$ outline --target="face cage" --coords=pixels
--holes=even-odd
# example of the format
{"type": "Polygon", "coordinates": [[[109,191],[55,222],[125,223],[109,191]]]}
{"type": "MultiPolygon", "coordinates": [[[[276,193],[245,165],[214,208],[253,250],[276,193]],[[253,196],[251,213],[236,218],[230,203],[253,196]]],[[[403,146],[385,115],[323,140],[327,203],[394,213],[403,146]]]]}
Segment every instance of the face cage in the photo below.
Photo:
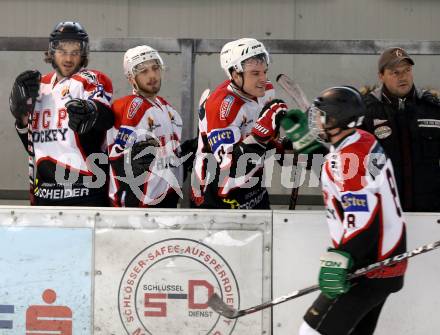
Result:
{"type": "Polygon", "coordinates": [[[324,128],[326,121],[326,114],[327,113],[315,106],[311,106],[308,111],[308,123],[309,129],[311,133],[316,139],[319,142],[328,145],[328,137],[324,128]],[[319,124],[318,119],[320,122],[319,124]]]}
{"type": "Polygon", "coordinates": [[[145,61],[134,66],[132,68],[130,72],[133,79],[137,76],[136,75],[142,72],[150,66],[155,65],[159,65],[160,69],[162,70],[165,68],[164,67],[160,62],[158,59],[152,59],[145,61]]]}
{"type": "Polygon", "coordinates": [[[49,50],[51,55],[53,55],[55,54],[55,50],[58,48],[60,43],[65,42],[76,42],[80,44],[81,56],[84,57],[88,55],[89,49],[88,42],[77,40],[73,40],[67,39],[65,40],[59,40],[53,41],[49,43],[49,50]]]}

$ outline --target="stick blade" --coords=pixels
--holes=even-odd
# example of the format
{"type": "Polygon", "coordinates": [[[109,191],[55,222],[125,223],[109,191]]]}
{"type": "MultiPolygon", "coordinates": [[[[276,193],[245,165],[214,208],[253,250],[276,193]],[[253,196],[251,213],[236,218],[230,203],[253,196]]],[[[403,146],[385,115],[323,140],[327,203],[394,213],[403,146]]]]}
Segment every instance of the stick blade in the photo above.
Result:
{"type": "Polygon", "coordinates": [[[210,297],[208,301],[208,306],[212,308],[215,312],[229,319],[234,319],[239,317],[242,315],[235,309],[234,309],[225,303],[218,294],[214,293],[210,297]]]}
{"type": "Polygon", "coordinates": [[[297,82],[288,76],[284,74],[279,74],[276,79],[277,83],[282,87],[293,100],[301,110],[305,112],[308,108],[310,106],[310,102],[308,101],[307,97],[302,89],[297,82]]]}

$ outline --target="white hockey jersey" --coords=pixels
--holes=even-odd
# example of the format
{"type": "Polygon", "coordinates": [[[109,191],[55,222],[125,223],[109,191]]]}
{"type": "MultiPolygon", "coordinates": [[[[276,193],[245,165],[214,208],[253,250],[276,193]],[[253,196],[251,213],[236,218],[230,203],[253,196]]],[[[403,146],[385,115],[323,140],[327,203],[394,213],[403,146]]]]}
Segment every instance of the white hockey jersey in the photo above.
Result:
{"type": "MultiPolygon", "coordinates": [[[[111,80],[101,72],[83,69],[70,77],[58,81],[55,71],[41,77],[39,96],[36,101],[31,123],[32,141],[28,146],[35,156],[36,173],[34,195],[39,198],[54,202],[77,198],[79,199],[101,191],[106,188],[106,171],[100,172],[94,162],[98,157],[92,157],[88,160],[89,155],[96,153],[106,155],[105,132],[86,135],[81,139],[79,135],[68,127],[68,116],[65,103],[74,98],[91,99],[110,106],[113,90],[111,80]],[[71,176],[76,174],[80,177],[100,176],[102,180],[98,180],[96,188],[85,185],[83,179],[61,180],[56,175],[56,169],[60,171],[69,170],[71,176]]],[[[64,173],[59,175],[64,177],[64,173]]]]}
{"type": "MultiPolygon", "coordinates": [[[[229,202],[227,208],[253,208],[261,199],[263,193],[247,189],[242,191],[243,199],[227,199],[231,192],[246,183],[249,179],[227,178],[223,180],[208,181],[219,170],[228,170],[232,164],[230,152],[234,144],[239,143],[249,135],[264,105],[275,97],[273,85],[267,82],[265,95],[254,100],[246,97],[232,85],[230,80],[226,80],[213,91],[208,98],[199,116],[199,130],[197,154],[194,167],[192,186],[192,199],[198,206],[204,202],[210,207],[223,207],[218,198],[224,198],[223,202],[229,202]],[[217,162],[217,167],[212,168],[212,164],[206,163],[208,154],[217,162]]],[[[255,172],[262,169],[263,163],[255,167],[255,172]]],[[[249,173],[248,178],[252,177],[255,173],[249,173]]]]}
{"type": "Polygon", "coordinates": [[[132,207],[147,207],[161,204],[167,196],[177,194],[182,196],[181,190],[183,175],[183,167],[180,163],[179,159],[182,128],[182,119],[173,107],[163,98],[158,96],[154,99],[150,99],[137,95],[129,95],[114,101],[113,108],[116,118],[114,129],[108,132],[108,142],[113,144],[109,147],[111,168],[110,175],[111,179],[109,193],[113,206],[132,207]],[[125,171],[128,166],[121,163],[132,145],[137,142],[144,140],[150,136],[161,142],[157,155],[144,179],[140,181],[133,178],[125,171]],[[129,180],[120,179],[125,177],[129,180]]]}
{"type": "MultiPolygon", "coordinates": [[[[336,147],[332,146],[323,166],[321,178],[324,198],[327,214],[327,220],[334,247],[349,252],[354,258],[356,267],[361,267],[403,252],[405,251],[405,225],[395,181],[391,162],[385,155],[382,148],[373,135],[361,130],[358,130],[351,135],[343,139],[336,147]]],[[[389,271],[388,276],[403,274],[406,266],[404,262],[401,266],[389,271]]],[[[387,276],[386,272],[382,272],[382,276],[387,276]]]]}

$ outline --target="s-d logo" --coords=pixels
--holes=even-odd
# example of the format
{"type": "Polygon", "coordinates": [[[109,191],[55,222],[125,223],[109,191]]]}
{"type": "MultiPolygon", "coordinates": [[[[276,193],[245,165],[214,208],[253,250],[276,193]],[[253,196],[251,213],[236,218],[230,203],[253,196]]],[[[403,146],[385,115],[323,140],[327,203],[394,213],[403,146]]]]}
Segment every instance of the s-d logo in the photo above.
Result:
{"type": "Polygon", "coordinates": [[[125,329],[129,335],[198,334],[225,335],[233,333],[236,321],[227,319],[214,312],[208,307],[207,302],[210,295],[215,292],[221,296],[225,302],[238,309],[239,305],[239,291],[236,279],[231,269],[223,257],[214,249],[196,240],[177,238],[163,240],[149,246],[138,254],[128,265],[120,282],[118,302],[119,313],[125,329]]]}

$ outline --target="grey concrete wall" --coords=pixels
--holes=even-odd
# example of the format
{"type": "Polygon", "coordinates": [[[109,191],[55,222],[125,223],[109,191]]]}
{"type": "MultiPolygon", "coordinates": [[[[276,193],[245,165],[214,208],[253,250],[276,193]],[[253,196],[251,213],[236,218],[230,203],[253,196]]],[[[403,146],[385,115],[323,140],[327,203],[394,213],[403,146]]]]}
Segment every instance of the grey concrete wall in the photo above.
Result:
{"type": "MultiPolygon", "coordinates": [[[[27,36],[44,37],[48,35],[56,22],[63,20],[78,20],[85,26],[92,39],[111,37],[223,38],[228,39],[250,36],[261,39],[381,39],[404,40],[436,40],[440,27],[440,2],[432,0],[291,0],[262,1],[258,0],[228,0],[222,1],[204,0],[173,0],[151,1],[134,0],[86,1],[46,0],[42,1],[22,0],[1,0],[0,5],[0,36],[27,36]]],[[[274,55],[269,75],[273,81],[278,73],[282,72],[296,78],[310,98],[331,85],[348,84],[356,86],[376,83],[376,55],[274,55]]],[[[13,121],[8,108],[8,96],[14,77],[24,69],[34,68],[44,71],[51,69],[43,62],[41,52],[18,52],[0,51],[0,67],[4,70],[0,82],[0,107],[4,117],[0,127],[3,143],[0,149],[0,172],[0,190],[11,189],[27,189],[27,166],[24,151],[13,129],[13,121]]],[[[122,52],[92,53],[90,67],[106,72],[112,78],[115,90],[115,97],[120,97],[130,91],[122,72],[122,52]]],[[[217,54],[197,56],[196,61],[195,102],[206,87],[213,88],[225,78],[220,68],[217,54]]],[[[175,107],[180,108],[181,58],[177,55],[164,54],[163,57],[169,68],[165,75],[162,93],[175,107]]],[[[440,87],[439,79],[440,69],[437,65],[440,56],[416,56],[415,78],[419,86],[440,87]]],[[[274,192],[290,192],[279,187],[279,179],[274,179],[274,192]]]]}

